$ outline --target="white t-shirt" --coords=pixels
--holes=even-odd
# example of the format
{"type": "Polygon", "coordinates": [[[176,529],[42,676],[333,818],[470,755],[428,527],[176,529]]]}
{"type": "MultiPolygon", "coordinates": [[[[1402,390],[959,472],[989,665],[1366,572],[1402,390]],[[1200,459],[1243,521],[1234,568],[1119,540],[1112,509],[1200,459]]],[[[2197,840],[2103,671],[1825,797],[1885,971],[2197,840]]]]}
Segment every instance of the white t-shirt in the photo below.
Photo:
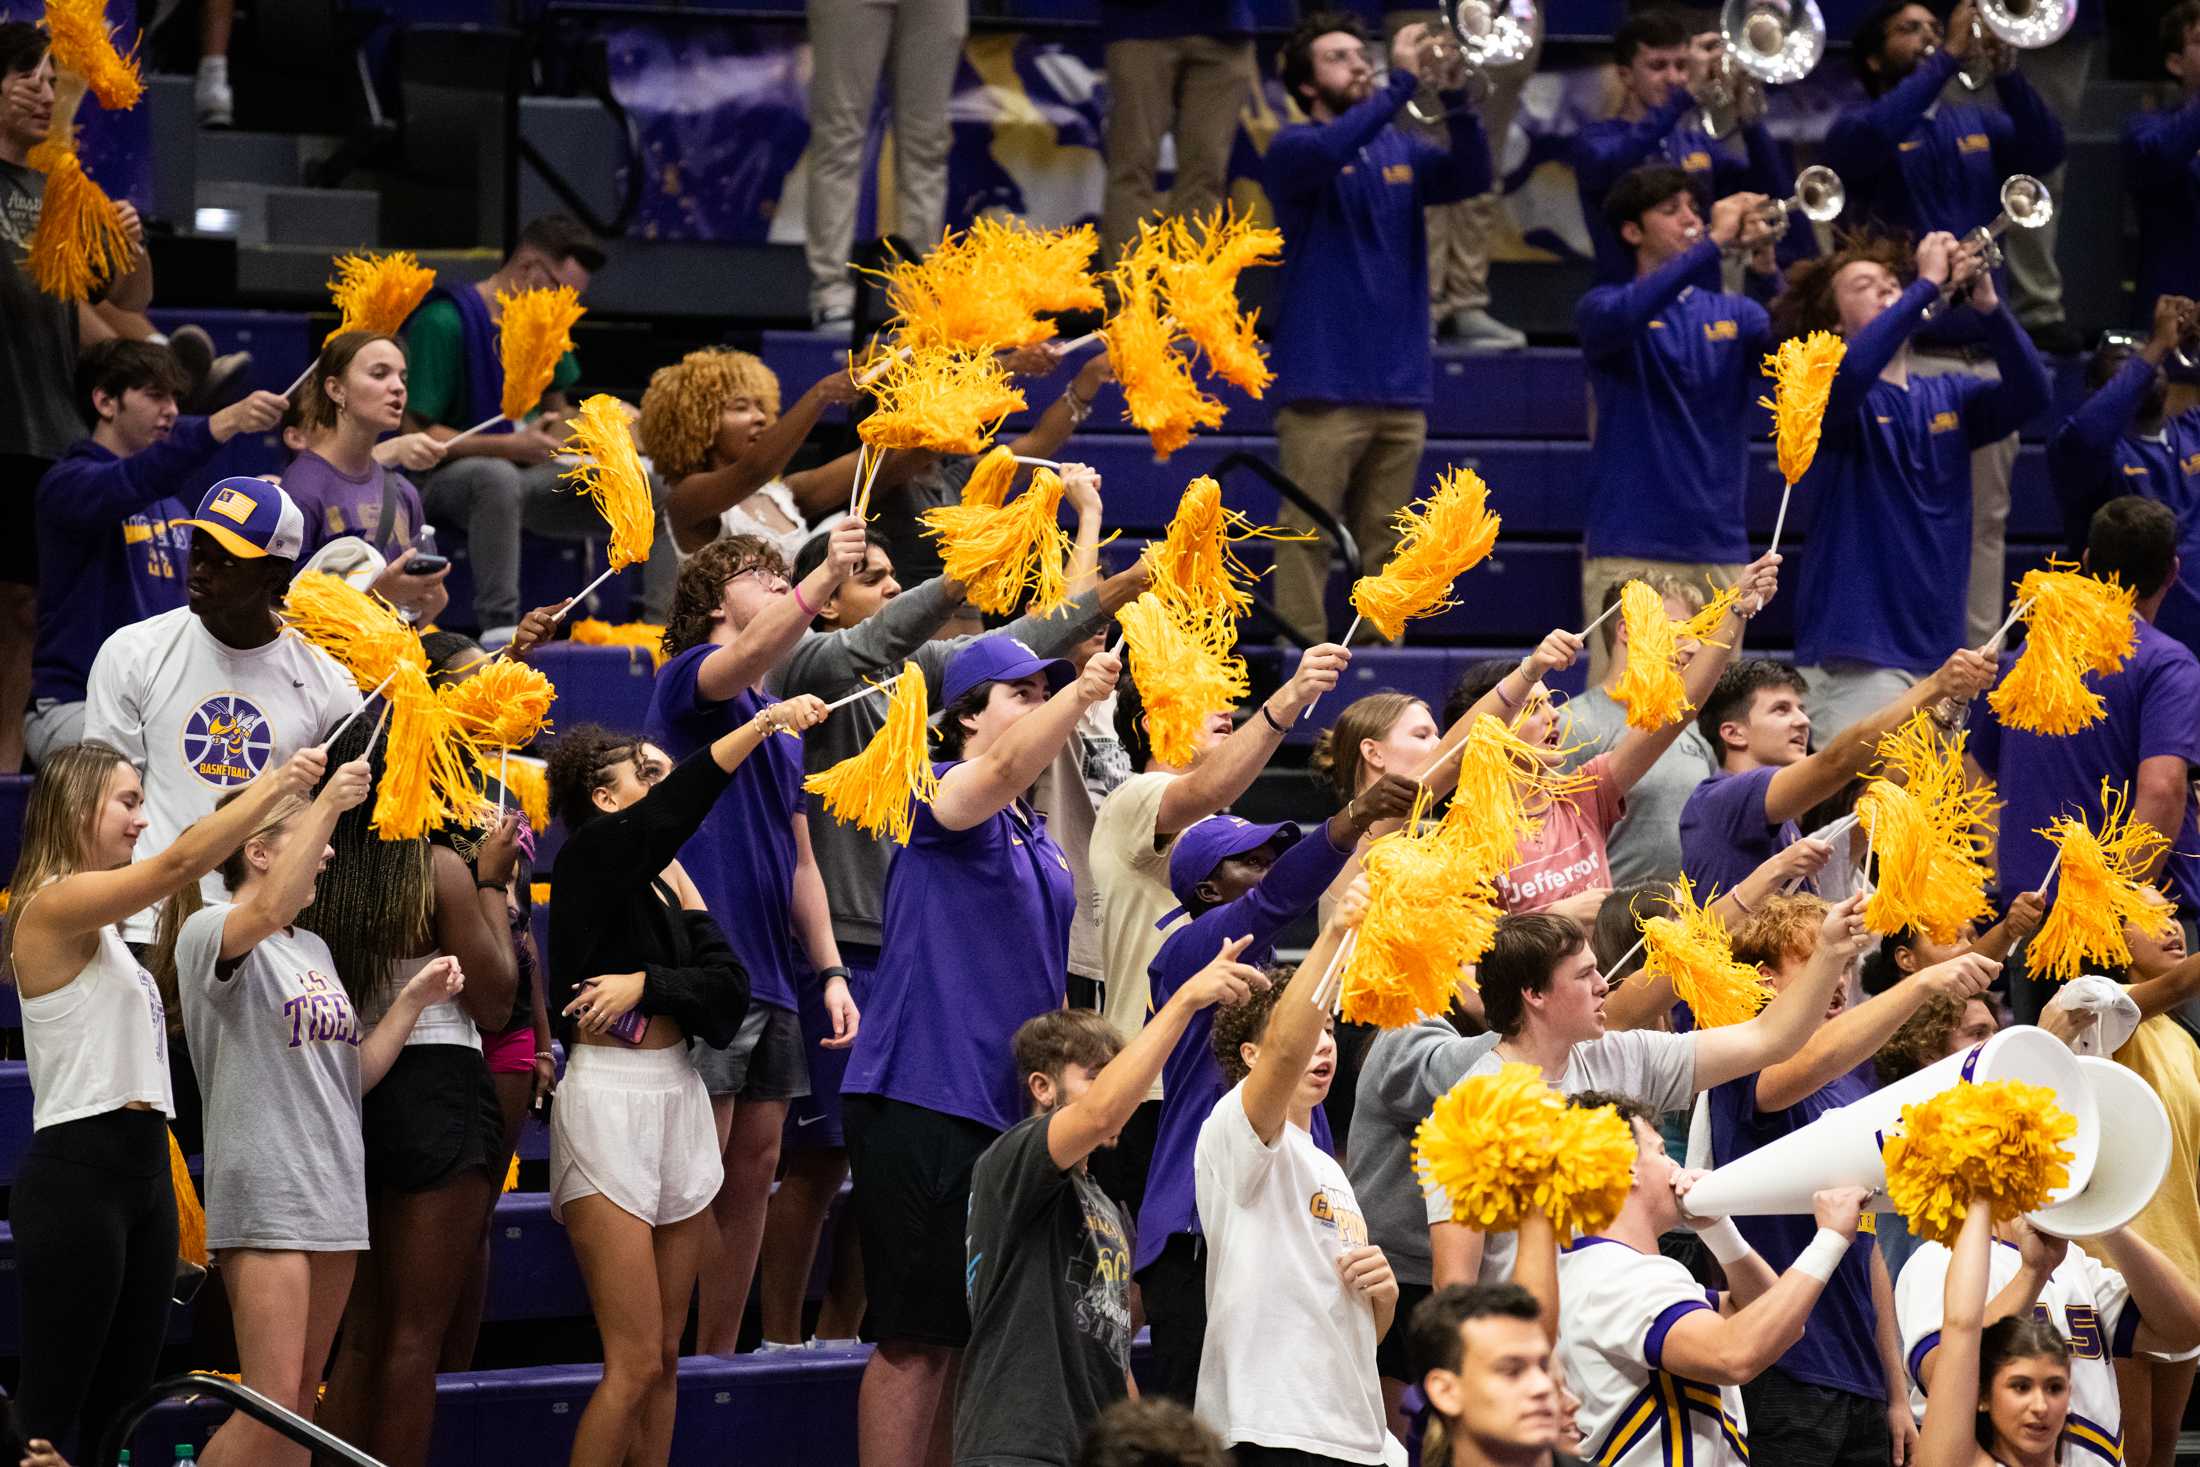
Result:
{"type": "MultiPolygon", "coordinates": [[[[100,648],[89,675],[84,740],[110,743],[142,770],[147,827],[135,847],[138,860],[164,851],[184,829],[213,812],[221,797],[321,740],[362,703],[356,685],[340,665],[299,636],[286,633],[259,648],[240,651],[218,641],[187,606],[120,628],[100,648]]],[[[133,943],[151,942],[159,911],[157,904],[121,922],[122,937],[133,943]]],[[[227,896],[218,876],[210,873],[201,883],[210,904],[227,896]]]]}
{"type": "Polygon", "coordinates": [[[1559,1352],[1569,1382],[1581,1401],[1576,1420],[1584,1438],[1583,1459],[1603,1467],[1663,1467],[1683,1462],[1699,1467],[1747,1467],[1746,1422],[1740,1389],[1690,1380],[1664,1368],[1662,1354],[1667,1332],[1676,1321],[1701,1309],[1716,1309],[1716,1295],[1694,1279],[1680,1262],[1606,1237],[1590,1235],[1563,1249],[1559,1261],[1559,1352]]]}
{"type": "MultiPolygon", "coordinates": [[[[2033,1312],[2063,1334],[2070,1344],[2070,1397],[2064,1440],[2115,1467],[2122,1465],[2121,1408],[2113,1361],[2132,1356],[2132,1340],[2141,1319],[2123,1276],[2072,1245],[2041,1291],[2033,1312]]],[[[1952,1254],[1944,1244],[1923,1243],[1904,1265],[1895,1287],[1896,1310],[1913,1410],[1922,1422],[1926,1402],[1916,1374],[1923,1357],[1940,1343],[1947,1276],[1952,1254]]],[[[1990,1253],[1988,1297],[1995,1295],[2021,1271],[2021,1251],[1997,1238],[1990,1253]]],[[[2077,1467],[2088,1459],[2065,1457],[2065,1463],[2077,1467]]]]}
{"type": "Polygon", "coordinates": [[[1223,1096],[1201,1128],[1195,1150],[1196,1198],[1209,1253],[1206,1272],[1207,1326],[1196,1395],[1196,1413],[1229,1444],[1250,1443],[1361,1463],[1405,1467],[1406,1449],[1388,1432],[1375,1361],[1377,1342],[1372,1305],[1345,1285],[1334,1267],[1338,1255],[1369,1240],[1358,1202],[1342,1169],[1301,1127],[1286,1122],[1273,1145],[1263,1144],[1244,1111],[1242,1083],[1223,1096]]]}
{"type": "MultiPolygon", "coordinates": [[[[1149,968],[1167,935],[1155,925],[1179,905],[1168,886],[1167,869],[1172,839],[1157,850],[1155,840],[1160,805],[1176,773],[1151,772],[1134,775],[1106,797],[1097,810],[1088,845],[1088,864],[1095,898],[1105,986],[1102,1014],[1126,1042],[1142,1027],[1150,1012],[1149,968]]],[[[1147,1098],[1160,1099],[1163,1090],[1157,1078],[1147,1098]]]]}
{"type": "MultiPolygon", "coordinates": [[[[1556,1088],[1565,1096],[1594,1091],[1632,1098],[1660,1114],[1687,1108],[1694,1095],[1694,1036],[1650,1030],[1625,1030],[1575,1045],[1556,1088]]],[[[1516,1252],[1516,1237],[1509,1232],[1485,1234],[1478,1281],[1485,1283],[1503,1282],[1511,1278],[1516,1252]]],[[[1433,1224],[1452,1220],[1451,1202],[1440,1187],[1425,1190],[1428,1223],[1433,1224]]],[[[1506,1060],[1493,1048],[1466,1070],[1467,1077],[1498,1074],[1506,1060]]]]}

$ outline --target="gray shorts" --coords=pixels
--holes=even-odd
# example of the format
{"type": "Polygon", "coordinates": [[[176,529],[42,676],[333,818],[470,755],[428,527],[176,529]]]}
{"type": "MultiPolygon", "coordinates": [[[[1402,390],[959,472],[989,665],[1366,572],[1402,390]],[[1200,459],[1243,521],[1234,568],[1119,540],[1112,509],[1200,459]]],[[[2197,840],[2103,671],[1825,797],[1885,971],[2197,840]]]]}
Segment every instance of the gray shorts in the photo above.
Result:
{"type": "Polygon", "coordinates": [[[721,1049],[695,1040],[690,1045],[691,1058],[708,1094],[714,1097],[730,1095],[741,1101],[791,1101],[810,1095],[808,1067],[798,1016],[793,1011],[762,1003],[752,1003],[733,1042],[721,1049]]]}

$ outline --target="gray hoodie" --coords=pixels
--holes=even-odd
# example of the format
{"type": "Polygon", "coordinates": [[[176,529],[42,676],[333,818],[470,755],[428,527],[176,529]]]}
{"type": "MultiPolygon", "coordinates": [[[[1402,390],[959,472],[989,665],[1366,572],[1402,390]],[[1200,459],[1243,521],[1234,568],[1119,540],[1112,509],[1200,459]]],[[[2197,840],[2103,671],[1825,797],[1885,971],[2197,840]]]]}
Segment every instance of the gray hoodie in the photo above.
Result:
{"type": "Polygon", "coordinates": [[[1437,1101],[1497,1046],[1495,1033],[1463,1038],[1446,1019],[1436,1018],[1378,1034],[1363,1058],[1358,1080],[1346,1169],[1373,1243],[1382,1248],[1399,1282],[1426,1287],[1432,1283],[1432,1263],[1425,1201],[1412,1164],[1412,1138],[1437,1101]]]}
{"type": "MultiPolygon", "coordinates": [[[[926,679],[931,705],[938,707],[944,669],[956,651],[976,637],[932,642],[931,636],[958,608],[938,578],[901,592],[864,621],[848,629],[806,633],[767,681],[772,694],[782,698],[811,693],[829,701],[898,675],[905,662],[914,660],[926,679]]],[[[895,843],[822,815],[810,821],[811,841],[827,894],[836,941],[876,947],[880,944],[884,886],[895,843]]],[[[859,753],[884,725],[888,699],[883,695],[857,701],[802,736],[806,770],[815,774],[859,753]]],[[[1096,590],[1072,598],[1049,617],[1026,617],[985,635],[1015,635],[1042,657],[1058,657],[1093,630],[1100,615],[1096,590]]]]}

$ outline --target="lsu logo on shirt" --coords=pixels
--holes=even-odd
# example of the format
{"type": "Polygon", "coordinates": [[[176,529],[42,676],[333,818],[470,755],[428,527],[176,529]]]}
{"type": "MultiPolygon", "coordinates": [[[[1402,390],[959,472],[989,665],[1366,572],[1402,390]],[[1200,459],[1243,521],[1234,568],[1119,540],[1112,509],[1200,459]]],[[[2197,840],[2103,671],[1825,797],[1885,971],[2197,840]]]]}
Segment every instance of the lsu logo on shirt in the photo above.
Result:
{"type": "Polygon", "coordinates": [[[1959,423],[1958,414],[1953,410],[1943,410],[1933,415],[1928,424],[1928,432],[1935,435],[1957,430],[1959,423]]]}
{"type": "MultiPolygon", "coordinates": [[[[2121,468],[2121,473],[2128,477],[2145,478],[2149,476],[2150,471],[2145,465],[2123,464],[2121,468]]],[[[2195,457],[2200,460],[2200,455],[2195,457]]]]}
{"type": "Polygon", "coordinates": [[[1707,173],[1712,171],[1713,166],[1711,155],[1705,150],[1698,149],[1689,151],[1682,155],[1677,165],[1685,172],[1694,173],[1707,173]]]}
{"type": "Polygon", "coordinates": [[[1989,152],[1991,145],[1987,134],[1973,132],[1957,138],[1957,147],[1959,154],[1971,154],[1989,152]]]}
{"type": "Polygon", "coordinates": [[[1382,170],[1383,182],[1391,184],[1412,184],[1414,176],[1413,166],[1409,163],[1386,164],[1382,170]]]}
{"type": "Polygon", "coordinates": [[[2182,472],[2188,474],[2200,473],[2200,450],[2179,461],[2179,467],[2182,472]]]}
{"type": "Polygon", "coordinates": [[[201,780],[222,790],[248,784],[269,766],[274,740],[266,715],[247,699],[227,692],[210,696],[185,718],[181,736],[182,754],[187,764],[201,780]]]}
{"type": "Polygon", "coordinates": [[[1735,320],[1725,319],[1705,323],[1703,328],[1705,339],[1713,342],[1738,340],[1738,324],[1735,320]]]}

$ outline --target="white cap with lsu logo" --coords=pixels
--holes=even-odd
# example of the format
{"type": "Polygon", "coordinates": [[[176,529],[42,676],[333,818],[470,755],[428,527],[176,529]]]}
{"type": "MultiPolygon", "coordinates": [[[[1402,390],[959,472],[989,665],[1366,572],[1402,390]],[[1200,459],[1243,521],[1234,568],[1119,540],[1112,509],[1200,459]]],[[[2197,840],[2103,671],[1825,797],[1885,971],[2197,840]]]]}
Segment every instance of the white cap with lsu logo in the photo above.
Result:
{"type": "Polygon", "coordinates": [[[206,492],[194,517],[181,522],[209,534],[234,556],[250,559],[273,557],[295,560],[302,548],[304,524],[302,511],[280,486],[264,479],[240,476],[221,479],[206,492]]]}

